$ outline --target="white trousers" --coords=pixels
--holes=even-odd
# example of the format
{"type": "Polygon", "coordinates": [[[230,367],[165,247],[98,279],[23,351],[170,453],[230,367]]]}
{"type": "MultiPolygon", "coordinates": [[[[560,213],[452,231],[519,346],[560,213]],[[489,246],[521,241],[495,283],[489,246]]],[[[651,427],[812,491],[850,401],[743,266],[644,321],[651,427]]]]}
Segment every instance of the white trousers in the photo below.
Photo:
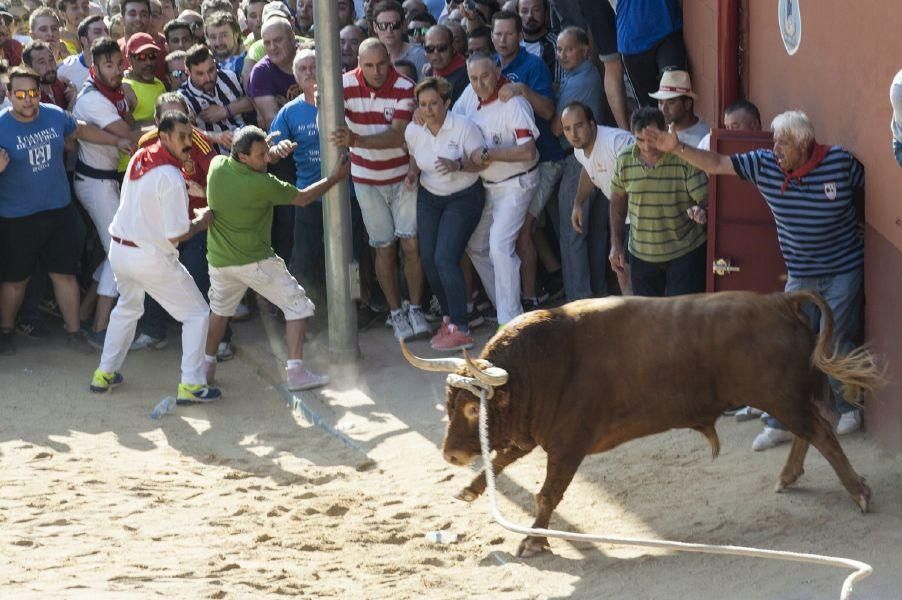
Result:
{"type": "Polygon", "coordinates": [[[174,318],[182,323],[182,345],[181,382],[189,384],[206,384],[203,366],[204,350],[209,322],[209,307],[188,272],[178,259],[178,255],[162,255],[159,251],[130,247],[114,242],[110,250],[109,259],[116,277],[120,297],[110,317],[99,369],[108,372],[119,371],[134,337],[137,324],[144,311],[145,292],[156,301],[174,318]]]}
{"type": "Polygon", "coordinates": [[[94,278],[98,283],[97,293],[103,296],[114,297],[118,295],[116,282],[109,258],[111,239],[108,229],[119,206],[120,194],[120,188],[118,182],[113,180],[102,180],[76,175],[74,185],[76,196],[92,220],[99,236],[107,256],[94,273],[94,278]]]}
{"type": "Polygon", "coordinates": [[[482,281],[489,298],[496,307],[499,324],[507,323],[522,312],[521,295],[520,260],[516,252],[516,240],[537,189],[538,172],[534,171],[501,184],[485,184],[486,200],[481,218],[467,245],[467,252],[482,281]]]}

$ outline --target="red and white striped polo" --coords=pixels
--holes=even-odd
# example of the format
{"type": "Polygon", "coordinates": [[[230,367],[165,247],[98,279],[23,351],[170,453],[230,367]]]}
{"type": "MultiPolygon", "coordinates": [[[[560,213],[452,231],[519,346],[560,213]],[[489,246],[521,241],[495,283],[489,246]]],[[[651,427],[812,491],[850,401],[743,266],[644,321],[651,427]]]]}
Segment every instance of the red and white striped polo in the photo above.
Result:
{"type": "MultiPolygon", "coordinates": [[[[414,110],[413,82],[391,69],[385,83],[378,89],[372,88],[366,81],[359,67],[343,75],[343,83],[346,121],[349,128],[355,133],[361,136],[380,134],[388,130],[395,119],[410,121],[414,110]]],[[[351,172],[353,182],[372,185],[386,185],[402,181],[408,172],[408,154],[403,147],[384,149],[369,149],[354,147],[351,151],[351,172]]]]}

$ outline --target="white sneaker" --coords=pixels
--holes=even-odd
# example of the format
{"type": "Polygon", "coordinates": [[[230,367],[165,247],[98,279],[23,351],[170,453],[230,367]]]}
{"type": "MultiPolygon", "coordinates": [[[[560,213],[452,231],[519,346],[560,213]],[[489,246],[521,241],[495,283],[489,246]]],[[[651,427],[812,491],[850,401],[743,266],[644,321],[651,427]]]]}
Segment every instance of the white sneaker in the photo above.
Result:
{"type": "Polygon", "coordinates": [[[755,451],[762,451],[774,447],[792,440],[792,433],[786,430],[778,429],[766,426],[763,430],[753,441],[752,448],[755,451]]]}
{"type": "Polygon", "coordinates": [[[748,406],[741,409],[735,413],[735,417],[738,422],[743,422],[761,417],[765,413],[758,409],[748,406]]]}
{"type": "Polygon", "coordinates": [[[136,351],[148,348],[159,349],[165,348],[167,344],[167,340],[164,338],[161,339],[150,336],[146,334],[142,333],[133,341],[129,349],[131,351],[136,351]]]}
{"type": "Polygon", "coordinates": [[[415,337],[428,336],[431,332],[429,325],[423,312],[420,308],[410,308],[408,312],[408,319],[415,337]]]}
{"type": "Polygon", "coordinates": [[[221,342],[218,344],[216,356],[219,362],[224,362],[230,360],[234,357],[234,351],[230,342],[221,342]]]}
{"type": "Polygon", "coordinates": [[[855,408],[854,410],[841,414],[836,430],[837,435],[846,435],[859,430],[862,424],[862,418],[861,411],[855,408]]]}
{"type": "Polygon", "coordinates": [[[395,338],[398,340],[407,340],[414,337],[414,331],[403,311],[401,312],[390,316],[390,318],[395,338]]]}

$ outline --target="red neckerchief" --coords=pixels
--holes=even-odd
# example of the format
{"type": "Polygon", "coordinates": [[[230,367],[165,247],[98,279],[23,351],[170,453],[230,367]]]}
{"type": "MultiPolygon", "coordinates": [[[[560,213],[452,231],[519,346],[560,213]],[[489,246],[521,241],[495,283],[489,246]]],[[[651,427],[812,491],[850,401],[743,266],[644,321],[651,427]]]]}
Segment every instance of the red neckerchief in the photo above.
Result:
{"type": "Polygon", "coordinates": [[[781,187],[781,193],[785,193],[790,183],[794,179],[801,183],[801,179],[820,164],[830,150],[830,146],[817,144],[816,142],[812,142],[810,156],[807,162],[793,171],[787,171],[781,168],[784,175],[784,181],[781,187]]]}
{"type": "Polygon", "coordinates": [[[113,104],[122,120],[131,120],[131,115],[125,95],[124,91],[121,86],[117,89],[112,88],[98,78],[96,74],[93,66],[89,68],[90,80],[95,89],[99,92],[113,104]]]}
{"type": "Polygon", "coordinates": [[[456,71],[461,68],[466,66],[466,60],[461,54],[455,54],[448,66],[443,69],[434,69],[434,75],[444,77],[456,71]]]}
{"type": "Polygon", "coordinates": [[[495,90],[491,96],[484,101],[478,99],[477,110],[481,110],[482,107],[491,103],[498,99],[498,94],[501,88],[507,84],[511,82],[505,75],[500,75],[496,84],[495,90]]]}
{"type": "Polygon", "coordinates": [[[55,105],[64,110],[68,110],[68,102],[65,97],[66,84],[58,79],[50,86],[50,92],[48,93],[41,87],[41,102],[55,105]]]}
{"type": "Polygon", "coordinates": [[[387,76],[386,80],[380,88],[373,88],[366,80],[360,67],[357,67],[355,75],[361,87],[369,91],[373,95],[378,96],[380,91],[385,90],[391,90],[395,83],[401,75],[392,67],[391,67],[387,76]]]}
{"type": "Polygon", "coordinates": [[[136,180],[146,174],[152,169],[160,166],[171,165],[180,170],[182,169],[182,162],[173,156],[159,140],[151,144],[138,150],[135,155],[129,173],[129,179],[136,180]]]}

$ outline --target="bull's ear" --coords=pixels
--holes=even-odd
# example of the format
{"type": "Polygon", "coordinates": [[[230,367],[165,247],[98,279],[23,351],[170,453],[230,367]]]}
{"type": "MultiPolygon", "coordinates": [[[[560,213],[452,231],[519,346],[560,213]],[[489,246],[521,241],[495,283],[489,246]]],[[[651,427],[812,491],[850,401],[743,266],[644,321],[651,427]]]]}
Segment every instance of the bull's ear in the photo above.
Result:
{"type": "Polygon", "coordinates": [[[479,417],[479,402],[469,402],[464,405],[463,409],[463,413],[465,417],[468,421],[473,422],[478,421],[479,417]]]}
{"type": "Polygon", "coordinates": [[[506,408],[510,404],[510,400],[507,392],[496,389],[493,397],[492,402],[496,403],[498,407],[502,408],[506,408]]]}

